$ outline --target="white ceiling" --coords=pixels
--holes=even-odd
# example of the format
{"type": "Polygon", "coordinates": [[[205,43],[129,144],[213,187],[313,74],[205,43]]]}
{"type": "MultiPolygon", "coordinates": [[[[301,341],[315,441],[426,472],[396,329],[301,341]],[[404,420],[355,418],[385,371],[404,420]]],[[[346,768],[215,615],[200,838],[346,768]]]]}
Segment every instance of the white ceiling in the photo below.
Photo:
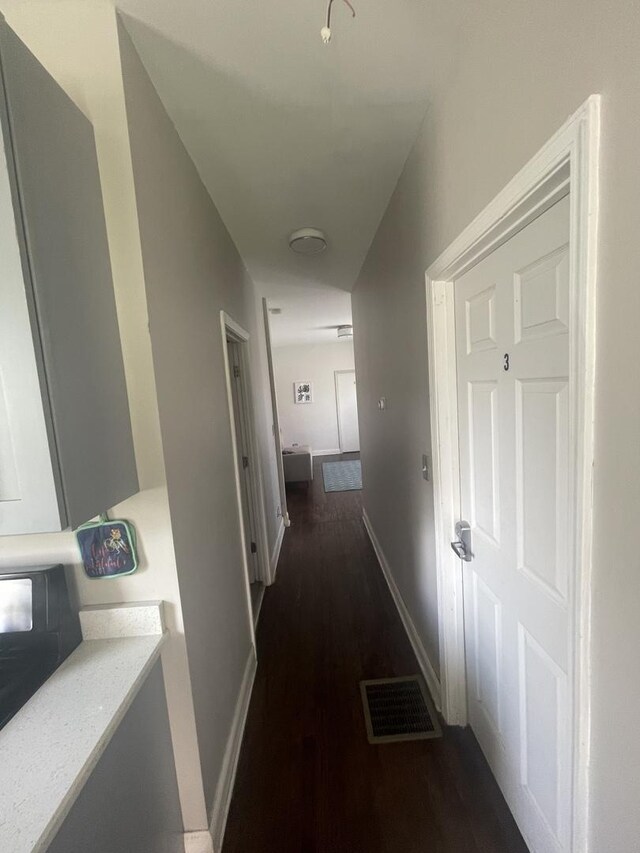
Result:
{"type": "Polygon", "coordinates": [[[308,343],[337,343],[337,325],[351,324],[351,293],[347,291],[320,285],[308,285],[302,286],[290,286],[286,289],[280,288],[279,298],[269,297],[268,302],[269,308],[282,308],[282,314],[270,314],[270,324],[273,346],[279,346],[308,343]]]}
{"type": "Polygon", "coordinates": [[[158,91],[258,286],[284,313],[274,324],[275,343],[335,340],[335,332],[321,327],[350,321],[350,291],[423,118],[430,86],[445,67],[456,28],[455,4],[439,0],[352,0],[358,14],[354,20],[342,0],[335,0],[332,13],[333,41],[326,47],[319,36],[327,10],[324,0],[117,0],[129,30],[158,91]],[[330,244],[322,256],[298,257],[288,249],[288,233],[304,225],[323,228],[330,244]]]}

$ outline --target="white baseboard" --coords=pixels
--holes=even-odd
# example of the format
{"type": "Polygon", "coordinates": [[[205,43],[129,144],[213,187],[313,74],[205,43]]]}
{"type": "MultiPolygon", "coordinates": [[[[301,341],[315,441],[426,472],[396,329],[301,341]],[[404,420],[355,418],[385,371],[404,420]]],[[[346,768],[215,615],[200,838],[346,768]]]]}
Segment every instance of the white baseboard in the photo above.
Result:
{"type": "Polygon", "coordinates": [[[198,831],[184,832],[184,845],[185,853],[214,853],[212,836],[208,830],[198,831]]]}
{"type": "Polygon", "coordinates": [[[340,448],[336,448],[338,449],[334,449],[314,450],[311,452],[313,457],[319,456],[332,455],[340,455],[342,452],[340,448]]]}
{"type": "Polygon", "coordinates": [[[215,853],[220,853],[222,845],[235,778],[242,741],[257,665],[254,649],[252,648],[248,657],[229,735],[226,746],[220,775],[214,800],[209,831],[213,839],[215,853]]]}
{"type": "Polygon", "coordinates": [[[364,508],[363,510],[363,521],[380,566],[417,659],[422,673],[437,709],[441,711],[441,687],[440,682],[428,656],[424,646],[394,579],[392,572],[372,527],[371,523],[364,508]]]}
{"type": "Polygon", "coordinates": [[[286,527],[284,521],[281,516],[276,539],[271,556],[270,563],[270,583],[274,583],[276,574],[280,553],[286,527]]]}

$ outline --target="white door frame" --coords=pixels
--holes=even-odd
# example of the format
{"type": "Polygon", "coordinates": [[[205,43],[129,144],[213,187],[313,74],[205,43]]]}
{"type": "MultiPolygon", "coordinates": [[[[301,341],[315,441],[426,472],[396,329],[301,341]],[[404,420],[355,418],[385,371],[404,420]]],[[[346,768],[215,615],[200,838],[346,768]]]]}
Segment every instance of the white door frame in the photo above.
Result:
{"type": "MultiPolygon", "coordinates": [[[[249,433],[251,497],[256,525],[258,568],[258,580],[266,584],[271,582],[269,553],[266,529],[266,518],[264,505],[262,475],[255,433],[255,425],[252,402],[251,373],[246,346],[240,346],[239,353],[241,375],[244,391],[240,396],[240,402],[243,407],[245,420],[249,433]]],[[[242,490],[241,479],[243,474],[238,464],[238,452],[232,390],[232,383],[227,342],[227,337],[241,344],[248,344],[250,335],[225,312],[221,311],[220,316],[229,420],[231,433],[235,480],[241,536],[241,540],[248,607],[253,629],[253,620],[246,544],[249,532],[245,530],[242,503],[242,490]]]]}
{"type": "Polygon", "coordinates": [[[276,462],[280,499],[281,515],[285,527],[289,527],[291,523],[288,512],[281,437],[274,367],[268,304],[266,298],[262,298],[263,315],[265,334],[268,373],[271,399],[273,424],[272,425],[275,448],[276,462]]]}
{"type": "Polygon", "coordinates": [[[590,674],[593,418],[595,350],[595,294],[597,262],[598,173],[600,96],[592,95],[567,122],[426,271],[429,382],[430,397],[442,701],[444,717],[449,724],[466,725],[467,719],[463,599],[463,565],[449,547],[460,508],[455,321],[453,281],[489,254],[570,191],[571,388],[570,416],[574,453],[574,506],[571,520],[574,558],[570,584],[573,672],[568,673],[572,697],[573,791],[573,853],[586,851],[590,730],[590,674]]]}
{"type": "Polygon", "coordinates": [[[343,450],[343,434],[340,410],[340,403],[338,379],[338,374],[353,373],[355,377],[355,368],[349,368],[351,369],[334,370],[334,378],[336,401],[337,420],[339,441],[338,442],[341,453],[346,451],[343,450]]]}

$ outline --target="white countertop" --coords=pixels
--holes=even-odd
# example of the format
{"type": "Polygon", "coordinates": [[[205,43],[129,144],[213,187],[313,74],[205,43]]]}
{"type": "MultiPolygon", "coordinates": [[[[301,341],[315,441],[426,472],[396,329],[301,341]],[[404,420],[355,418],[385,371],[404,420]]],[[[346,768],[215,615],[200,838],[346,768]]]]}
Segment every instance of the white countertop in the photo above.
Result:
{"type": "Polygon", "coordinates": [[[33,853],[47,849],[160,653],[163,634],[84,640],[0,733],[0,852],[5,853],[33,853]]]}

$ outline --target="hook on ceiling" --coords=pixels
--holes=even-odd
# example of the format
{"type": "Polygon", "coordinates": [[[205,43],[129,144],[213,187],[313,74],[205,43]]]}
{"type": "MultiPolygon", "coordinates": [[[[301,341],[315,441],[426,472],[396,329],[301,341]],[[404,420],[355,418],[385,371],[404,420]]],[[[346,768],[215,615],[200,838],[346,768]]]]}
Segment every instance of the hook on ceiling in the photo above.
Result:
{"type": "MultiPolygon", "coordinates": [[[[330,42],[332,33],[330,28],[331,14],[332,7],[334,0],[329,0],[327,10],[327,16],[326,25],[321,30],[321,36],[324,43],[327,44],[330,42]]],[[[356,14],[355,10],[349,1],[350,0],[342,0],[348,6],[352,13],[352,17],[355,18],[356,14]]]]}

